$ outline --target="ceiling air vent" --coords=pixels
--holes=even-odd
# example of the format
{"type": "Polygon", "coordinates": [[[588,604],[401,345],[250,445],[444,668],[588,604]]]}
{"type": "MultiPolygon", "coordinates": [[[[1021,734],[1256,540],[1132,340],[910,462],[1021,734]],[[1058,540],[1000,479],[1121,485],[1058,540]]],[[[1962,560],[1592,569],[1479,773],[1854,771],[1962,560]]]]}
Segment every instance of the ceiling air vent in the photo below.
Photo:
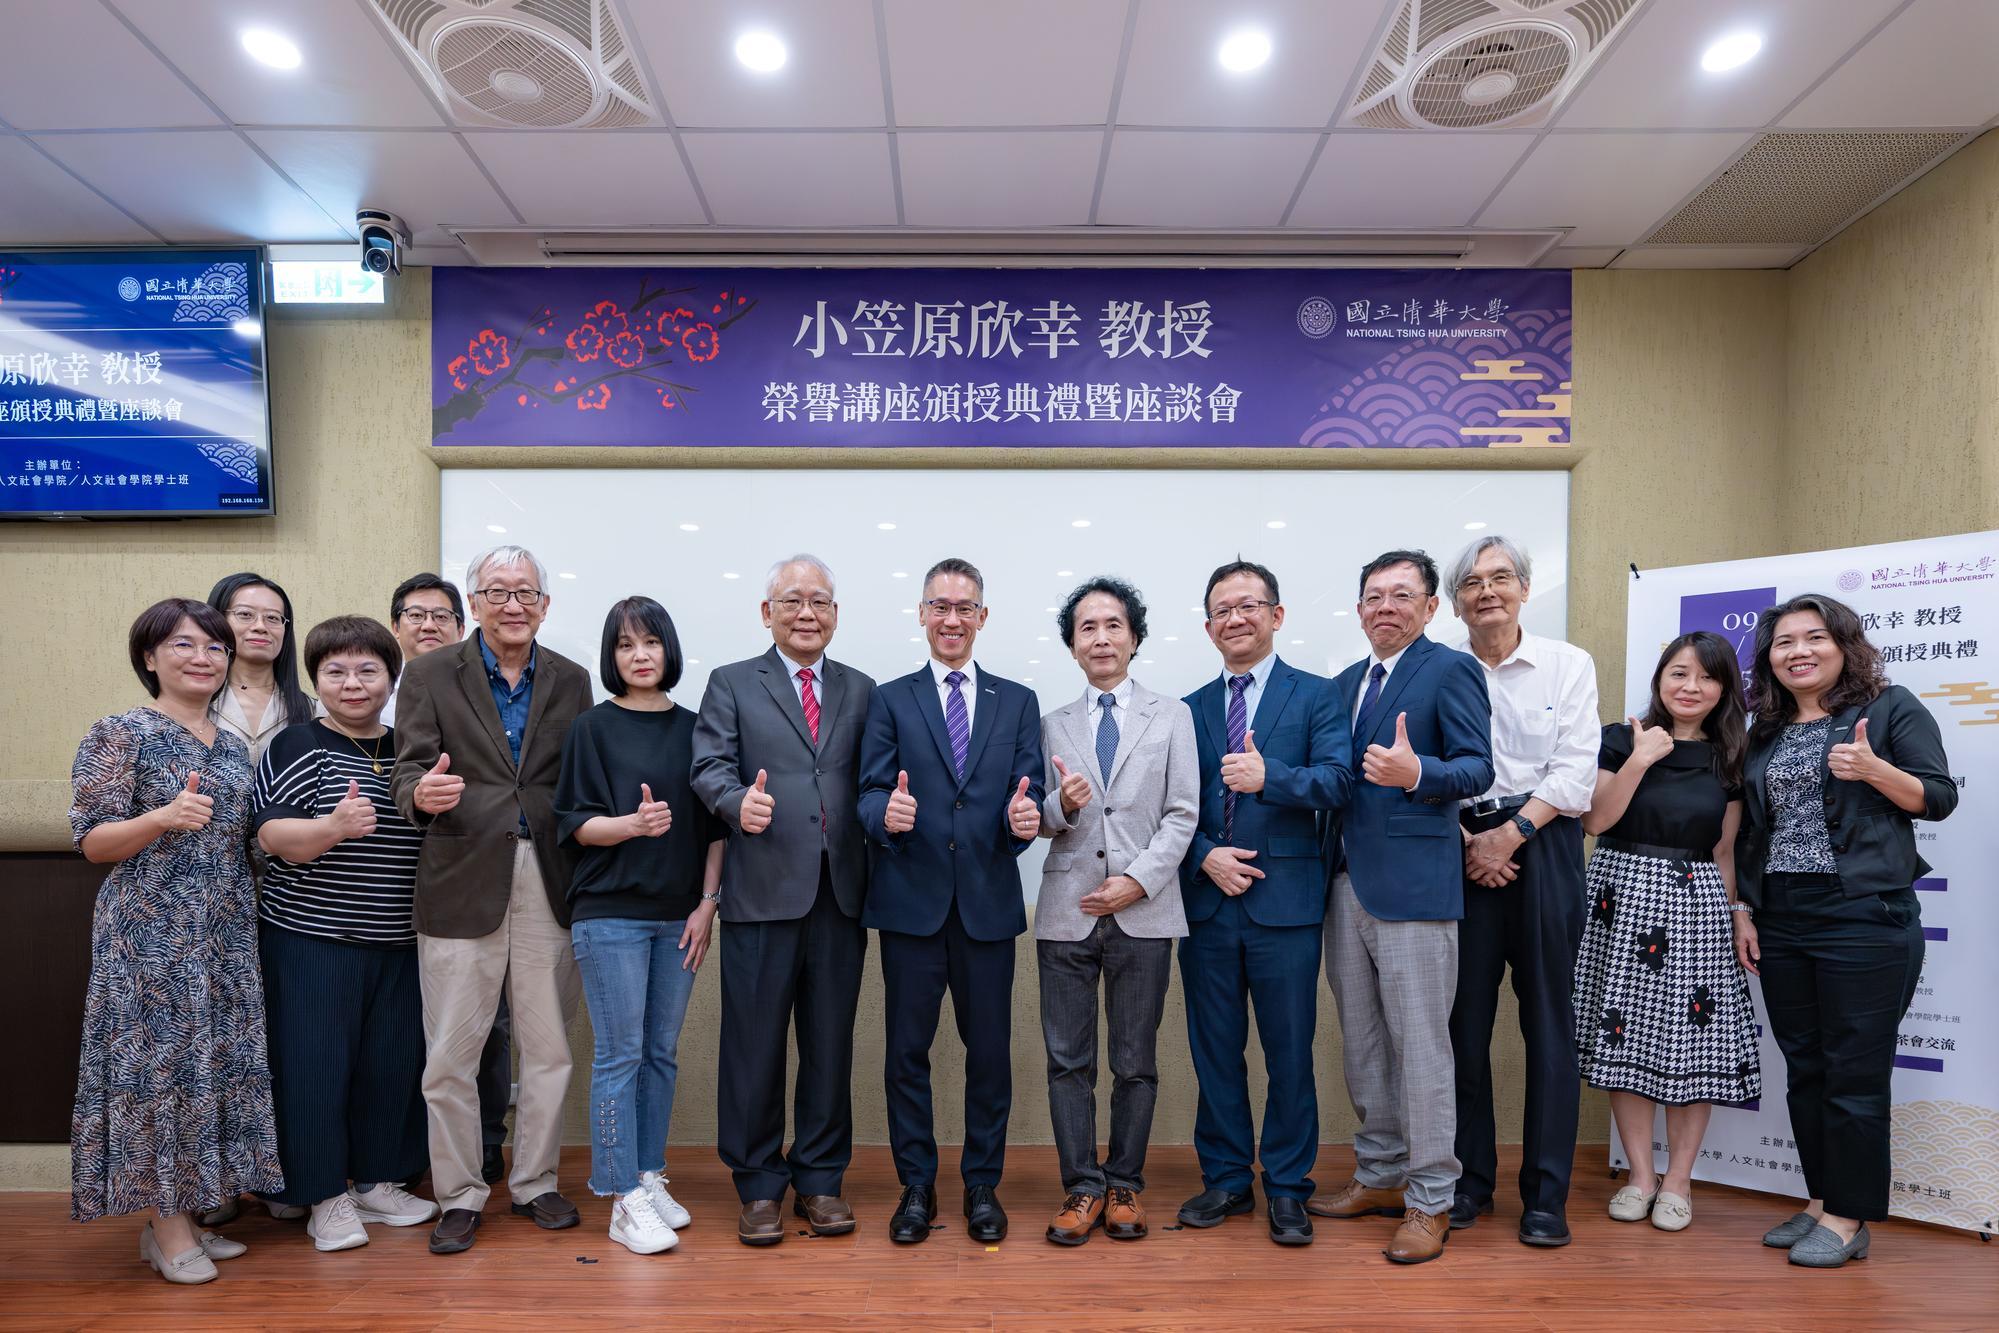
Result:
{"type": "Polygon", "coordinates": [[[1613,33],[1644,0],[1402,0],[1354,98],[1341,117],[1340,125],[1376,129],[1472,129],[1531,126],[1545,122],[1557,103],[1595,59],[1613,33]]]}
{"type": "Polygon", "coordinates": [[[524,128],[611,128],[660,123],[632,60],[631,48],[607,0],[368,0],[404,52],[461,124],[524,128]]]}

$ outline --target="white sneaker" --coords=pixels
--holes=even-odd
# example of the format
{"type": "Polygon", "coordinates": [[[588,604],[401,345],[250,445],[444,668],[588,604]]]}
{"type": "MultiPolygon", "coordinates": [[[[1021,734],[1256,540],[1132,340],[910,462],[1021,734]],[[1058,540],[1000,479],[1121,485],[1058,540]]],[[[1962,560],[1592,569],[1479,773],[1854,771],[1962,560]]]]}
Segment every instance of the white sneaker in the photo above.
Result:
{"type": "Polygon", "coordinates": [[[350,1194],[343,1192],[312,1206],[306,1229],[320,1252],[334,1252],[366,1245],[369,1239],[350,1194]]]}
{"type": "Polygon", "coordinates": [[[641,1186],[651,1197],[655,1210],[667,1226],[677,1231],[690,1225],[691,1216],[685,1207],[675,1201],[666,1188],[667,1180],[660,1172],[648,1171],[641,1173],[641,1186]]]}
{"type": "Polygon", "coordinates": [[[394,1183],[382,1182],[364,1192],[351,1189],[347,1192],[361,1223],[377,1223],[398,1227],[418,1225],[430,1221],[438,1215],[439,1209],[436,1203],[412,1195],[394,1183]]]}
{"type": "Polygon", "coordinates": [[[656,1211],[650,1191],[642,1185],[620,1198],[614,1206],[609,1232],[609,1238],[637,1254],[652,1254],[672,1249],[677,1243],[677,1236],[656,1211]]]}

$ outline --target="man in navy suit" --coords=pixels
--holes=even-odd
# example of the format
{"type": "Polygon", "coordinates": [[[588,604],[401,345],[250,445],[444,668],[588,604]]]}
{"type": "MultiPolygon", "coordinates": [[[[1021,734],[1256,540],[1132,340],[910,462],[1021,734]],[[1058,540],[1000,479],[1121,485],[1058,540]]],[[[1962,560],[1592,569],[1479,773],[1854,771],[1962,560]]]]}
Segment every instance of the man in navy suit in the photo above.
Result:
{"type": "Polygon", "coordinates": [[[998,1242],[1006,1233],[1007,1219],[997,1199],[1011,1099],[1010,1033],[1016,939],[1027,927],[1017,858],[1039,833],[1043,770],[1038,701],[1030,689],[982,670],[973,661],[973,644],[988,615],[981,573],[966,560],[940,560],[926,575],[918,611],[933,658],[912,674],[878,685],[871,696],[862,748],[858,816],[874,849],[863,924],[880,932],[886,1030],[885,1080],[891,1139],[903,1196],[889,1226],[894,1242],[925,1241],[935,1214],[938,1156],[933,1123],[929,1057],[947,988],[966,1051],[966,1137],[960,1160],[968,1234],[978,1242],[998,1242]]]}
{"type": "Polygon", "coordinates": [[[1436,644],[1422,633],[1439,607],[1437,564],[1422,551],[1390,551],[1363,568],[1357,611],[1372,652],[1335,678],[1341,718],[1349,720],[1360,780],[1342,820],[1328,822],[1328,852],[1335,871],[1325,924],[1327,976],[1340,1013],[1346,1083],[1361,1126],[1355,1140],[1356,1176],[1335,1193],[1311,1200],[1310,1211],[1329,1218],[1385,1214],[1404,1218],[1384,1254],[1393,1262],[1418,1264],[1441,1254],[1460,1165],[1455,1155],[1455,1069],[1449,1027],[1457,975],[1457,921],[1463,914],[1463,841],[1458,829],[1458,803],[1484,791],[1493,781],[1489,701],[1483,670],[1471,656],[1436,644]]]}
{"type": "Polygon", "coordinates": [[[1198,824],[1180,874],[1189,933],[1179,948],[1191,1048],[1200,1091],[1194,1139],[1205,1189],[1180,1208],[1181,1223],[1206,1228],[1253,1209],[1252,1166],[1259,1158],[1244,1061],[1250,1005],[1254,1007],[1268,1077],[1260,1155],[1272,1239],[1281,1244],[1310,1244],[1313,1228],[1304,1206],[1312,1191],[1319,1127],[1312,1053],[1326,895],[1316,819],[1347,804],[1351,781],[1349,729],[1333,698],[1330,681],[1281,662],[1271,647],[1284,618],[1275,575],[1260,565],[1236,560],[1211,574],[1205,595],[1206,629],[1223,660],[1224,673],[1185,699],[1195,718],[1201,793],[1198,824]]]}

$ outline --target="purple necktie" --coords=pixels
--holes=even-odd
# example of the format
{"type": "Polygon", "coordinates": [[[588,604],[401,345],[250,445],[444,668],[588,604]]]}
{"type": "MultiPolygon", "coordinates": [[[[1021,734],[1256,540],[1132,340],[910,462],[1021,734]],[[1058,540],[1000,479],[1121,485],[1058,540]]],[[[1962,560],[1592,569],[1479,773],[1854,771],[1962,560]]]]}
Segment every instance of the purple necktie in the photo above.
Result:
{"type": "MultiPolygon", "coordinates": [[[[1228,753],[1240,753],[1244,748],[1247,730],[1246,690],[1253,680],[1252,674],[1229,677],[1230,696],[1226,718],[1228,753]]],[[[1224,807],[1223,842],[1231,841],[1233,820],[1238,794],[1232,790],[1225,790],[1224,807]]]]}
{"type": "Polygon", "coordinates": [[[970,731],[967,708],[960,689],[967,677],[962,671],[951,671],[945,678],[949,691],[945,708],[945,716],[956,773],[960,780],[964,778],[970,731]]]}

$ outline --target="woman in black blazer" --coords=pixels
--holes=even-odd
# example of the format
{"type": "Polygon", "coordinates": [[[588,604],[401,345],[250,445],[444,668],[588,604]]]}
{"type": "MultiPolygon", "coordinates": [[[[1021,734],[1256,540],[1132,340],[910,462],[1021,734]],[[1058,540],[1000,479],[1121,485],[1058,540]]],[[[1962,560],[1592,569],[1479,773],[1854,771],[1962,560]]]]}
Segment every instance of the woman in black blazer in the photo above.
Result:
{"type": "Polygon", "coordinates": [[[1760,972],[1771,1029],[1786,1059],[1789,1109],[1811,1204],[1763,1238],[1802,1266],[1835,1267],[1868,1253],[1867,1222],[1888,1216],[1890,1085],[1898,1027],[1919,979],[1925,946],[1913,882],[1930,868],[1917,852],[1913,820],[1946,818],[1959,802],[1935,720],[1913,693],[1887,682],[1880,657],[1851,608],[1830,597],[1807,593],[1766,611],[1758,623],[1750,702],[1754,715],[1745,767],[1745,817],[1736,846],[1739,896],[1755,915],[1736,938],[1743,965],[1760,972]]]}

